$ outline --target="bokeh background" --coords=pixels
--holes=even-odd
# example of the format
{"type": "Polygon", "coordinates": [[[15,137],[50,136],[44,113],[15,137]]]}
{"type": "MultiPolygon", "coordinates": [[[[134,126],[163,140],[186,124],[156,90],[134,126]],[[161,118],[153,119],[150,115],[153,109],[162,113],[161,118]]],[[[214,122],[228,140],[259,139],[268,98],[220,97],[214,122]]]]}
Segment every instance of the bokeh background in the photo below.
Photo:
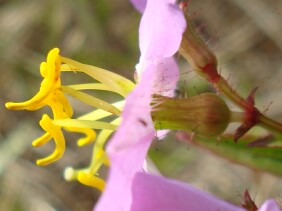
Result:
{"type": "MultiPolygon", "coordinates": [[[[138,39],[138,27],[140,16],[128,1],[108,0],[83,0],[79,1],[71,0],[25,0],[0,0],[0,8],[0,114],[0,210],[91,210],[99,197],[100,192],[75,182],[66,182],[63,178],[63,171],[66,166],[84,167],[89,164],[91,153],[91,146],[77,148],[75,141],[78,136],[66,133],[68,147],[64,156],[61,160],[47,167],[39,167],[35,165],[35,160],[49,154],[54,148],[52,143],[38,149],[32,148],[31,142],[42,133],[38,123],[43,112],[51,112],[43,109],[35,112],[21,111],[9,111],[3,105],[8,101],[23,101],[33,96],[39,88],[41,80],[38,65],[45,60],[47,52],[54,47],[59,47],[63,56],[85,63],[90,64],[116,72],[132,80],[134,67],[139,58],[138,39]]],[[[190,0],[191,16],[199,32],[219,58],[220,71],[235,89],[245,96],[254,86],[259,86],[257,97],[257,107],[262,110],[267,110],[267,115],[282,121],[282,91],[282,0],[190,0]]],[[[266,199],[272,197],[282,204],[282,182],[281,177],[251,170],[232,163],[193,146],[183,144],[176,140],[175,134],[171,133],[164,141],[154,141],[151,152],[157,160],[157,165],[165,176],[185,181],[214,194],[228,201],[238,204],[242,201],[243,192],[248,189],[258,206],[266,199]]],[[[214,91],[209,85],[190,72],[191,68],[180,56],[176,56],[182,72],[178,89],[185,90],[188,96],[205,91],[214,91]]],[[[70,83],[90,80],[82,75],[70,74],[64,79],[66,83],[70,83]]],[[[74,106],[77,115],[87,112],[90,108],[70,99],[74,106]]],[[[100,93],[98,95],[112,102],[118,98],[100,93]]]]}

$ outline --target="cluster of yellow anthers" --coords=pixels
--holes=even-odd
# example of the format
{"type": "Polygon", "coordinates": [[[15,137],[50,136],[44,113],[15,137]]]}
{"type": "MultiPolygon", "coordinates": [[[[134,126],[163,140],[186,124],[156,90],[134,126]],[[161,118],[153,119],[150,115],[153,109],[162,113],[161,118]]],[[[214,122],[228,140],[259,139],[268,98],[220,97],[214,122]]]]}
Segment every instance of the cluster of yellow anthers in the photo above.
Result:
{"type": "Polygon", "coordinates": [[[96,139],[94,144],[92,159],[90,166],[84,169],[76,170],[70,167],[65,170],[65,178],[68,180],[77,180],[84,184],[103,190],[104,186],[104,181],[95,175],[102,165],[109,165],[107,157],[104,151],[104,144],[120,122],[120,110],[123,105],[123,101],[111,104],[85,93],[79,90],[101,90],[114,92],[124,97],[134,88],[135,84],[129,80],[121,76],[106,70],[92,66],[83,64],[61,56],[58,48],[54,48],[48,54],[46,62],[42,62],[40,68],[40,72],[43,78],[39,92],[28,101],[18,103],[10,102],[6,103],[6,107],[10,109],[19,110],[23,109],[30,110],[36,110],[48,105],[51,109],[53,114],[53,120],[45,113],[39,123],[42,128],[46,133],[34,141],[31,145],[38,147],[43,145],[52,139],[54,139],[56,147],[53,153],[45,158],[37,160],[37,165],[43,166],[52,163],[61,158],[65,150],[65,139],[61,128],[71,132],[76,132],[84,134],[84,137],[78,140],[78,146],[83,146],[92,142],[96,139]],[[63,86],[60,79],[61,71],[68,71],[83,72],[99,82],[96,83],[78,84],[73,85],[63,86]],[[97,109],[76,119],[71,119],[73,115],[73,110],[65,94],[71,95],[81,101],[96,108],[97,109]],[[110,123],[99,121],[97,121],[114,114],[118,117],[110,123]],[[93,129],[102,129],[97,138],[96,134],[93,129]]]}

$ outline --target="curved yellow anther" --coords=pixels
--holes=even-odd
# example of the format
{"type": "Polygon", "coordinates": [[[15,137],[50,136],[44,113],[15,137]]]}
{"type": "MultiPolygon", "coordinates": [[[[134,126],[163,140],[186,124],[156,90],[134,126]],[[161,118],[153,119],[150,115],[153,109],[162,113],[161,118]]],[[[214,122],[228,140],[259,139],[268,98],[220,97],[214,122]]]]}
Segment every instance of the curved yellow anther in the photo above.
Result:
{"type": "Polygon", "coordinates": [[[39,147],[50,141],[52,138],[51,134],[50,133],[47,133],[43,134],[43,135],[32,142],[32,146],[37,147],[39,147]]]}
{"type": "Polygon", "coordinates": [[[50,106],[53,112],[54,118],[55,119],[61,119],[68,118],[72,117],[73,113],[73,110],[68,100],[61,89],[57,89],[53,91],[53,95],[49,97],[51,98],[46,102],[50,106]]]}
{"type": "Polygon", "coordinates": [[[61,60],[59,54],[59,49],[54,47],[48,54],[47,58],[47,62],[42,62],[40,66],[40,72],[43,78],[40,89],[36,95],[29,100],[24,102],[16,103],[10,102],[6,103],[6,107],[10,109],[19,110],[24,109],[31,110],[35,110],[43,107],[44,106],[50,106],[54,115],[54,119],[69,118],[73,115],[73,111],[71,106],[68,100],[65,96],[62,90],[61,85],[60,75],[61,71],[60,67],[61,65],[61,60]]]}
{"type": "Polygon", "coordinates": [[[78,173],[78,178],[77,176],[78,181],[85,185],[93,187],[99,189],[101,191],[103,191],[105,187],[105,181],[102,179],[98,177],[88,173],[81,171],[79,172],[78,173]]]}
{"type": "Polygon", "coordinates": [[[92,143],[96,138],[96,133],[92,129],[86,128],[67,127],[65,127],[63,128],[67,130],[67,131],[81,133],[85,135],[85,137],[80,138],[77,143],[78,146],[80,147],[85,145],[88,144],[92,143]]]}
{"type": "Polygon", "coordinates": [[[32,145],[36,147],[42,146],[54,138],[56,147],[53,153],[47,157],[37,160],[37,165],[47,165],[59,159],[63,154],[65,150],[65,141],[62,128],[66,129],[67,131],[81,133],[86,136],[81,138],[77,141],[78,146],[83,146],[92,142],[96,139],[96,132],[90,128],[101,129],[106,129],[106,132],[101,132],[94,150],[92,161],[87,173],[80,174],[80,180],[87,184],[93,184],[93,181],[98,180],[98,189],[103,189],[99,178],[93,176],[102,165],[109,165],[108,158],[104,151],[104,146],[108,138],[116,127],[116,124],[111,124],[103,122],[93,121],[114,114],[118,116],[121,114],[120,107],[122,107],[120,103],[113,105],[80,91],[84,89],[95,89],[111,91],[119,94],[125,97],[134,88],[135,84],[128,79],[106,70],[88,65],[85,65],[69,59],[59,56],[59,48],[54,48],[48,53],[46,61],[41,63],[40,68],[40,73],[43,78],[38,92],[30,99],[24,102],[9,102],[5,104],[7,108],[17,110],[25,109],[28,110],[36,110],[48,105],[51,109],[53,114],[52,120],[47,114],[43,115],[40,124],[43,129],[46,133],[34,141],[32,145]],[[61,71],[70,71],[68,70],[84,72],[101,83],[86,84],[71,86],[62,86],[60,77],[61,71]],[[73,110],[65,94],[68,94],[87,104],[91,105],[102,110],[84,116],[80,121],[70,121],[73,115],[73,110]],[[57,121],[64,121],[72,125],[59,125],[57,121]],[[63,62],[67,64],[60,64],[63,62]]]}
{"type": "Polygon", "coordinates": [[[49,141],[51,137],[54,139],[56,147],[53,153],[47,157],[42,159],[37,160],[37,165],[44,166],[56,161],[57,160],[62,157],[63,154],[65,150],[65,140],[60,126],[58,126],[54,125],[48,115],[44,114],[40,122],[41,127],[45,130],[47,135],[43,135],[42,137],[34,141],[33,144],[35,146],[40,146],[44,144],[49,141]]]}
{"type": "Polygon", "coordinates": [[[4,105],[9,109],[18,110],[26,109],[27,110],[35,110],[49,104],[50,99],[52,99],[54,92],[54,90],[60,87],[61,86],[60,77],[60,65],[61,63],[59,53],[59,49],[57,48],[53,48],[48,54],[47,58],[47,62],[45,62],[41,63],[40,70],[41,74],[43,77],[43,81],[42,81],[40,89],[36,95],[29,100],[24,102],[17,103],[9,102],[4,105]]]}

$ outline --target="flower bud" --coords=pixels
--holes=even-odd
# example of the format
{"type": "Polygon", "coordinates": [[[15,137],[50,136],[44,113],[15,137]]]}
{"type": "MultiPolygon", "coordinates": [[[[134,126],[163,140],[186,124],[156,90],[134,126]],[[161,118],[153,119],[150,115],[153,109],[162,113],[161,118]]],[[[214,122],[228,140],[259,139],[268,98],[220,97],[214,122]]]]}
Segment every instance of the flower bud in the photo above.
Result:
{"type": "Polygon", "coordinates": [[[223,133],[230,122],[231,112],[224,101],[218,96],[214,94],[209,93],[205,93],[197,96],[185,99],[170,98],[158,95],[154,95],[153,98],[151,115],[156,129],[164,129],[177,130],[190,131],[194,132],[198,135],[206,137],[217,137],[223,133]]]}
{"type": "Polygon", "coordinates": [[[220,79],[220,75],[218,74],[217,67],[217,61],[216,57],[212,51],[209,48],[202,40],[195,30],[193,25],[192,24],[187,10],[187,6],[182,6],[183,12],[184,10],[185,18],[187,23],[187,27],[183,35],[179,52],[186,59],[196,72],[198,74],[213,83],[218,81],[220,79]]]}

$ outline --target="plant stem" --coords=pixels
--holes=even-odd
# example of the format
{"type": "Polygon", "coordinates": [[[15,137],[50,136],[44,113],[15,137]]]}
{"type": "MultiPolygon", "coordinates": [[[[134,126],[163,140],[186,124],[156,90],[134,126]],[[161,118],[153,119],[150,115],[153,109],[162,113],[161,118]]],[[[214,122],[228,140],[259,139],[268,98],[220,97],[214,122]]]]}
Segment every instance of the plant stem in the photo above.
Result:
{"type": "Polygon", "coordinates": [[[232,111],[231,114],[230,122],[242,122],[244,119],[244,112],[240,112],[232,111]]]}
{"type": "Polygon", "coordinates": [[[198,75],[202,77],[211,83],[222,93],[234,103],[244,110],[244,115],[235,113],[231,115],[233,115],[234,121],[240,120],[246,128],[244,128],[245,132],[246,132],[253,126],[257,124],[274,132],[282,133],[282,124],[274,120],[267,117],[257,109],[254,105],[254,100],[255,88],[251,93],[249,97],[245,99],[234,90],[230,87],[226,80],[220,75],[217,69],[217,59],[215,55],[209,48],[194,29],[194,27],[190,19],[188,12],[188,5],[183,3],[179,5],[183,9],[187,23],[187,27],[183,35],[179,51],[182,55],[190,64],[198,75]]]}

